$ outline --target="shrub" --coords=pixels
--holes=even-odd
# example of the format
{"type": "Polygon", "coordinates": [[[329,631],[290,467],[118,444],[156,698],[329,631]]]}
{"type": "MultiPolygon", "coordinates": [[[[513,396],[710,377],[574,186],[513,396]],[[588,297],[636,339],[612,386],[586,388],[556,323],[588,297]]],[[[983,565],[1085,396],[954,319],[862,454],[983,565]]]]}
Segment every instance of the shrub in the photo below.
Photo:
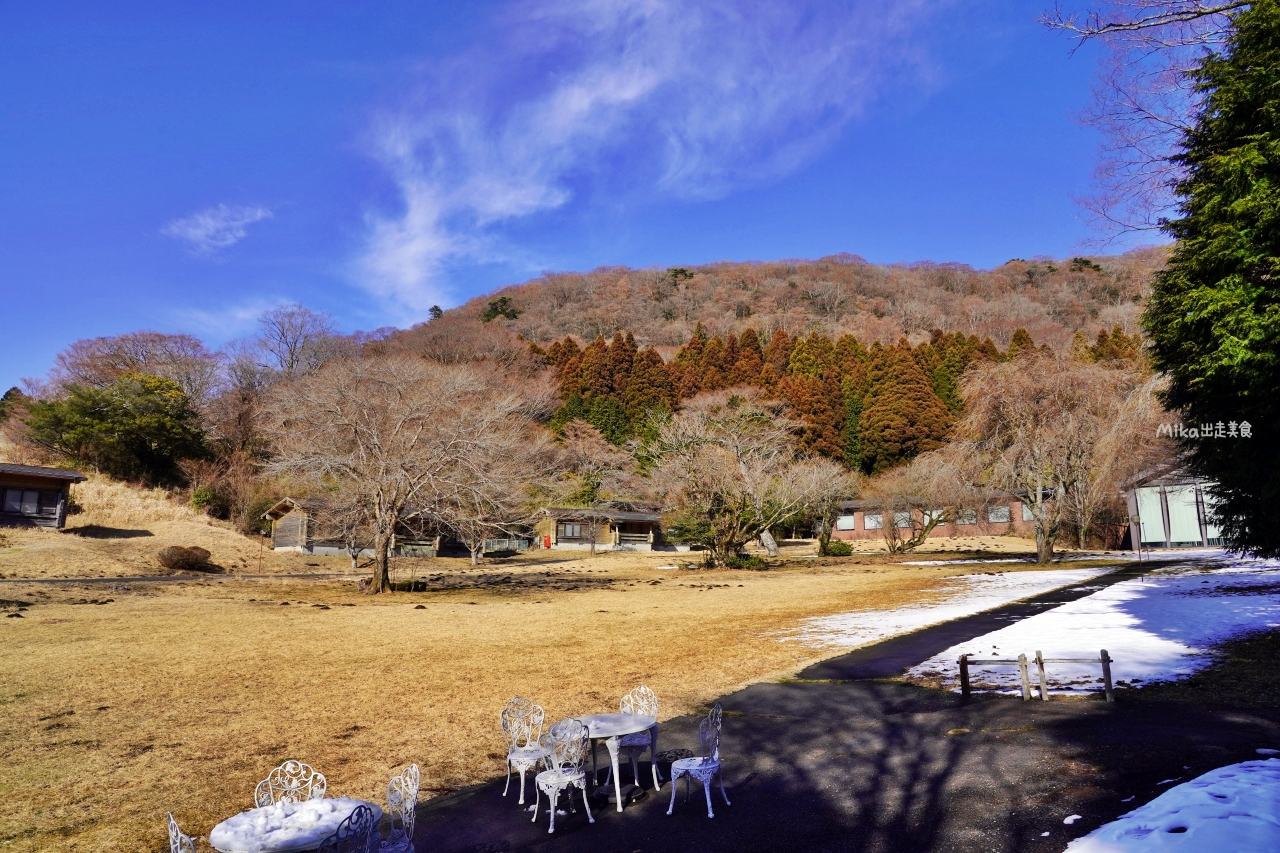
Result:
{"type": "Polygon", "coordinates": [[[186,571],[215,572],[219,569],[208,561],[211,555],[208,550],[198,547],[169,546],[160,550],[157,556],[159,562],[165,568],[176,571],[186,571]]]}
{"type": "Polygon", "coordinates": [[[756,555],[733,555],[726,558],[726,566],[735,569],[751,569],[755,570],[768,568],[768,564],[766,560],[756,555]]]}
{"type": "Polygon", "coordinates": [[[199,510],[206,510],[212,506],[217,500],[217,495],[211,487],[205,486],[194,489],[190,498],[190,503],[193,509],[199,510]]]}
{"type": "Polygon", "coordinates": [[[827,545],[826,552],[827,556],[846,557],[852,555],[853,551],[852,547],[848,542],[837,539],[831,539],[827,545]]]}

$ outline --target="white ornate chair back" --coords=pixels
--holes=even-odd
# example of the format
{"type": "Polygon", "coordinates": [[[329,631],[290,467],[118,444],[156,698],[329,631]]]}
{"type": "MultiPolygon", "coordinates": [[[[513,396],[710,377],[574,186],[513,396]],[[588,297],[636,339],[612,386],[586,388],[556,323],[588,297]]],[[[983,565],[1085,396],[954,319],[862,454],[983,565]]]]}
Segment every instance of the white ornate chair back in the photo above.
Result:
{"type": "Polygon", "coordinates": [[[399,834],[411,839],[413,835],[416,807],[420,785],[420,770],[416,764],[411,764],[408,768],[390,780],[387,790],[388,813],[390,820],[393,837],[399,834]]]}
{"type": "Polygon", "coordinates": [[[718,761],[719,755],[721,732],[722,710],[720,703],[716,703],[707,716],[700,722],[699,731],[699,743],[702,758],[718,761]]]}
{"type": "Polygon", "coordinates": [[[270,806],[282,802],[295,803],[313,799],[323,799],[327,789],[327,780],[323,775],[308,765],[295,760],[289,760],[273,770],[256,788],[254,798],[256,807],[270,806]]]}
{"type": "Polygon", "coordinates": [[[657,717],[658,713],[658,700],[653,691],[646,686],[641,685],[635,688],[622,697],[620,704],[620,712],[624,714],[632,714],[657,717]]]}
{"type": "Polygon", "coordinates": [[[510,748],[521,748],[536,745],[540,739],[545,718],[545,713],[543,708],[522,697],[514,697],[503,709],[500,715],[502,728],[510,748]]]}
{"type": "Polygon", "coordinates": [[[589,754],[589,733],[587,727],[577,719],[569,718],[555,723],[550,729],[548,738],[543,741],[550,747],[546,765],[553,769],[580,770],[589,754]]]}
{"type": "Polygon", "coordinates": [[[341,822],[335,832],[322,841],[318,849],[318,853],[368,853],[372,847],[373,835],[376,823],[371,809],[366,805],[360,805],[355,808],[350,815],[341,822]]]}
{"type": "Polygon", "coordinates": [[[176,821],[170,812],[168,815],[168,829],[170,849],[170,853],[195,853],[194,841],[188,836],[182,833],[176,821]]]}

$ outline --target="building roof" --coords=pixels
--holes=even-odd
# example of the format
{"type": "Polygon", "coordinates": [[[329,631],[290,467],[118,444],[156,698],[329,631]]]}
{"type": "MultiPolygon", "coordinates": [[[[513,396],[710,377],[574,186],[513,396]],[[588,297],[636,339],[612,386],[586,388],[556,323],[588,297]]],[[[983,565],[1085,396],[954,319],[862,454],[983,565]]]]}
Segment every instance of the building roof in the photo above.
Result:
{"type": "Polygon", "coordinates": [[[552,519],[559,520],[580,518],[589,513],[595,515],[606,518],[611,522],[637,522],[660,523],[660,514],[655,511],[622,510],[609,507],[600,507],[592,509],[567,507],[546,507],[540,511],[552,519]]]}
{"type": "Polygon", "coordinates": [[[285,497],[264,512],[261,518],[275,520],[287,514],[294,509],[317,509],[324,505],[322,501],[311,499],[297,499],[290,497],[285,497]]]}
{"type": "Polygon", "coordinates": [[[32,466],[4,463],[0,463],[0,474],[8,474],[32,477],[43,477],[71,482],[82,482],[86,480],[86,476],[76,470],[37,466],[32,466]]]}

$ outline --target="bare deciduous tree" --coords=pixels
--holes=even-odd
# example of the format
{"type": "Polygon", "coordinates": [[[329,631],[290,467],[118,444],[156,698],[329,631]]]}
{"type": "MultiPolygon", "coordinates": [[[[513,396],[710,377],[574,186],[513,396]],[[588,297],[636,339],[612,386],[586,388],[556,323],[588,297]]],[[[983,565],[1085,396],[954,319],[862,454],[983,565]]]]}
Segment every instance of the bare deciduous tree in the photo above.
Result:
{"type": "Polygon", "coordinates": [[[315,312],[300,304],[277,306],[259,317],[260,332],[257,341],[271,368],[289,377],[312,370],[343,349],[332,315],[315,312]]]}
{"type": "Polygon", "coordinates": [[[486,416],[484,402],[491,396],[483,376],[471,368],[435,364],[414,356],[394,355],[375,358],[333,360],[315,373],[274,387],[267,406],[266,429],[277,453],[267,470],[306,476],[320,483],[337,483],[368,505],[373,534],[374,572],[370,591],[376,593],[389,588],[388,554],[397,524],[408,505],[431,506],[458,481],[456,459],[460,453],[482,441],[507,412],[486,416]]]}
{"type": "Polygon", "coordinates": [[[974,512],[983,504],[983,494],[971,481],[954,444],[941,449],[920,455],[907,464],[877,477],[868,484],[867,492],[882,514],[882,533],[890,553],[903,553],[913,550],[925,541],[938,526],[955,523],[963,512],[974,512]]]}
{"type": "Polygon", "coordinates": [[[552,466],[554,455],[547,432],[531,423],[526,414],[526,402],[515,392],[492,389],[482,397],[472,397],[464,401],[459,415],[470,424],[469,434],[453,444],[451,460],[437,480],[431,500],[432,513],[469,548],[472,565],[477,564],[487,539],[511,535],[528,522],[531,515],[530,484],[543,479],[552,466]]]}
{"type": "Polygon", "coordinates": [[[326,493],[309,510],[316,540],[336,543],[348,554],[353,572],[357,569],[360,554],[374,547],[373,527],[368,504],[359,489],[340,488],[326,493]]]}
{"type": "Polygon", "coordinates": [[[200,340],[188,334],[169,334],[144,330],[125,334],[77,341],[55,357],[55,364],[49,375],[50,382],[56,386],[75,384],[101,388],[109,386],[124,373],[136,372],[159,376],[177,382],[194,406],[200,409],[217,390],[221,358],[219,354],[208,350],[200,340]]]}
{"type": "Polygon", "coordinates": [[[1082,118],[1103,133],[1102,155],[1095,172],[1099,193],[1080,200],[1106,234],[1157,230],[1173,205],[1173,188],[1183,173],[1174,156],[1198,109],[1199,99],[1192,72],[1207,53],[1217,49],[1231,26],[1231,16],[1249,6],[1247,0],[1106,0],[1083,15],[1066,13],[1059,7],[1040,16],[1041,23],[1084,41],[1100,41],[1106,50],[1092,105],[1082,118]]]}
{"type": "Polygon", "coordinates": [[[967,414],[959,429],[965,441],[953,449],[972,466],[969,478],[989,487],[1019,493],[1032,515],[1040,563],[1052,560],[1053,548],[1065,520],[1075,515],[1077,526],[1087,531],[1101,494],[1117,491],[1119,474],[1127,464],[1124,450],[1146,444],[1149,419],[1134,416],[1137,411],[1154,411],[1150,388],[1136,372],[1082,363],[1038,352],[1022,354],[1016,361],[985,365],[966,376],[962,388],[967,414]]]}
{"type": "Polygon", "coordinates": [[[657,460],[653,476],[684,513],[684,525],[708,548],[711,562],[722,565],[727,558],[740,554],[746,543],[758,537],[770,555],[777,556],[778,550],[770,530],[816,503],[826,484],[823,475],[828,465],[798,458],[793,435],[794,425],[781,416],[780,405],[727,392],[718,392],[697,397],[681,412],[663,422],[652,448],[657,460]]]}

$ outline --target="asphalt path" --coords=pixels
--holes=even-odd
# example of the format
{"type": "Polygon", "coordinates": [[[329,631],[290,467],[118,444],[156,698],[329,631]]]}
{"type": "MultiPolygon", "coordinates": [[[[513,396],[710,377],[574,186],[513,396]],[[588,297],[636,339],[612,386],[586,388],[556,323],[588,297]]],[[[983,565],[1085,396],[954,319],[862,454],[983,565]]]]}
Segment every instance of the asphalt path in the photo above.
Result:
{"type": "MultiPolygon", "coordinates": [[[[1280,747],[1280,710],[1266,714],[1122,700],[1116,703],[1059,699],[1043,702],[982,694],[966,704],[956,695],[892,680],[906,669],[955,644],[1138,575],[1142,567],[1129,565],[1105,576],[850,652],[806,669],[797,679],[755,685],[720,699],[725,712],[722,754],[729,806],[713,790],[714,818],[709,818],[699,786],[685,803],[682,790],[669,817],[670,783],[617,812],[593,799],[594,825],[581,809],[557,818],[556,833],[548,835],[545,807],[534,824],[512,795],[502,797],[502,779],[435,797],[419,805],[415,849],[437,853],[496,853],[500,851],[620,851],[630,853],[685,851],[855,851],[859,853],[1034,853],[1063,850],[1068,841],[1158,795],[1163,780],[1189,778],[1217,766],[1256,757],[1256,747],[1280,747]]],[[[662,723],[661,749],[697,749],[697,714],[662,723]]],[[[640,782],[652,787],[648,766],[641,764],[640,782]]],[[[494,748],[502,744],[494,712],[494,748]]],[[[429,788],[431,767],[424,767],[424,787],[429,788]]]]}

